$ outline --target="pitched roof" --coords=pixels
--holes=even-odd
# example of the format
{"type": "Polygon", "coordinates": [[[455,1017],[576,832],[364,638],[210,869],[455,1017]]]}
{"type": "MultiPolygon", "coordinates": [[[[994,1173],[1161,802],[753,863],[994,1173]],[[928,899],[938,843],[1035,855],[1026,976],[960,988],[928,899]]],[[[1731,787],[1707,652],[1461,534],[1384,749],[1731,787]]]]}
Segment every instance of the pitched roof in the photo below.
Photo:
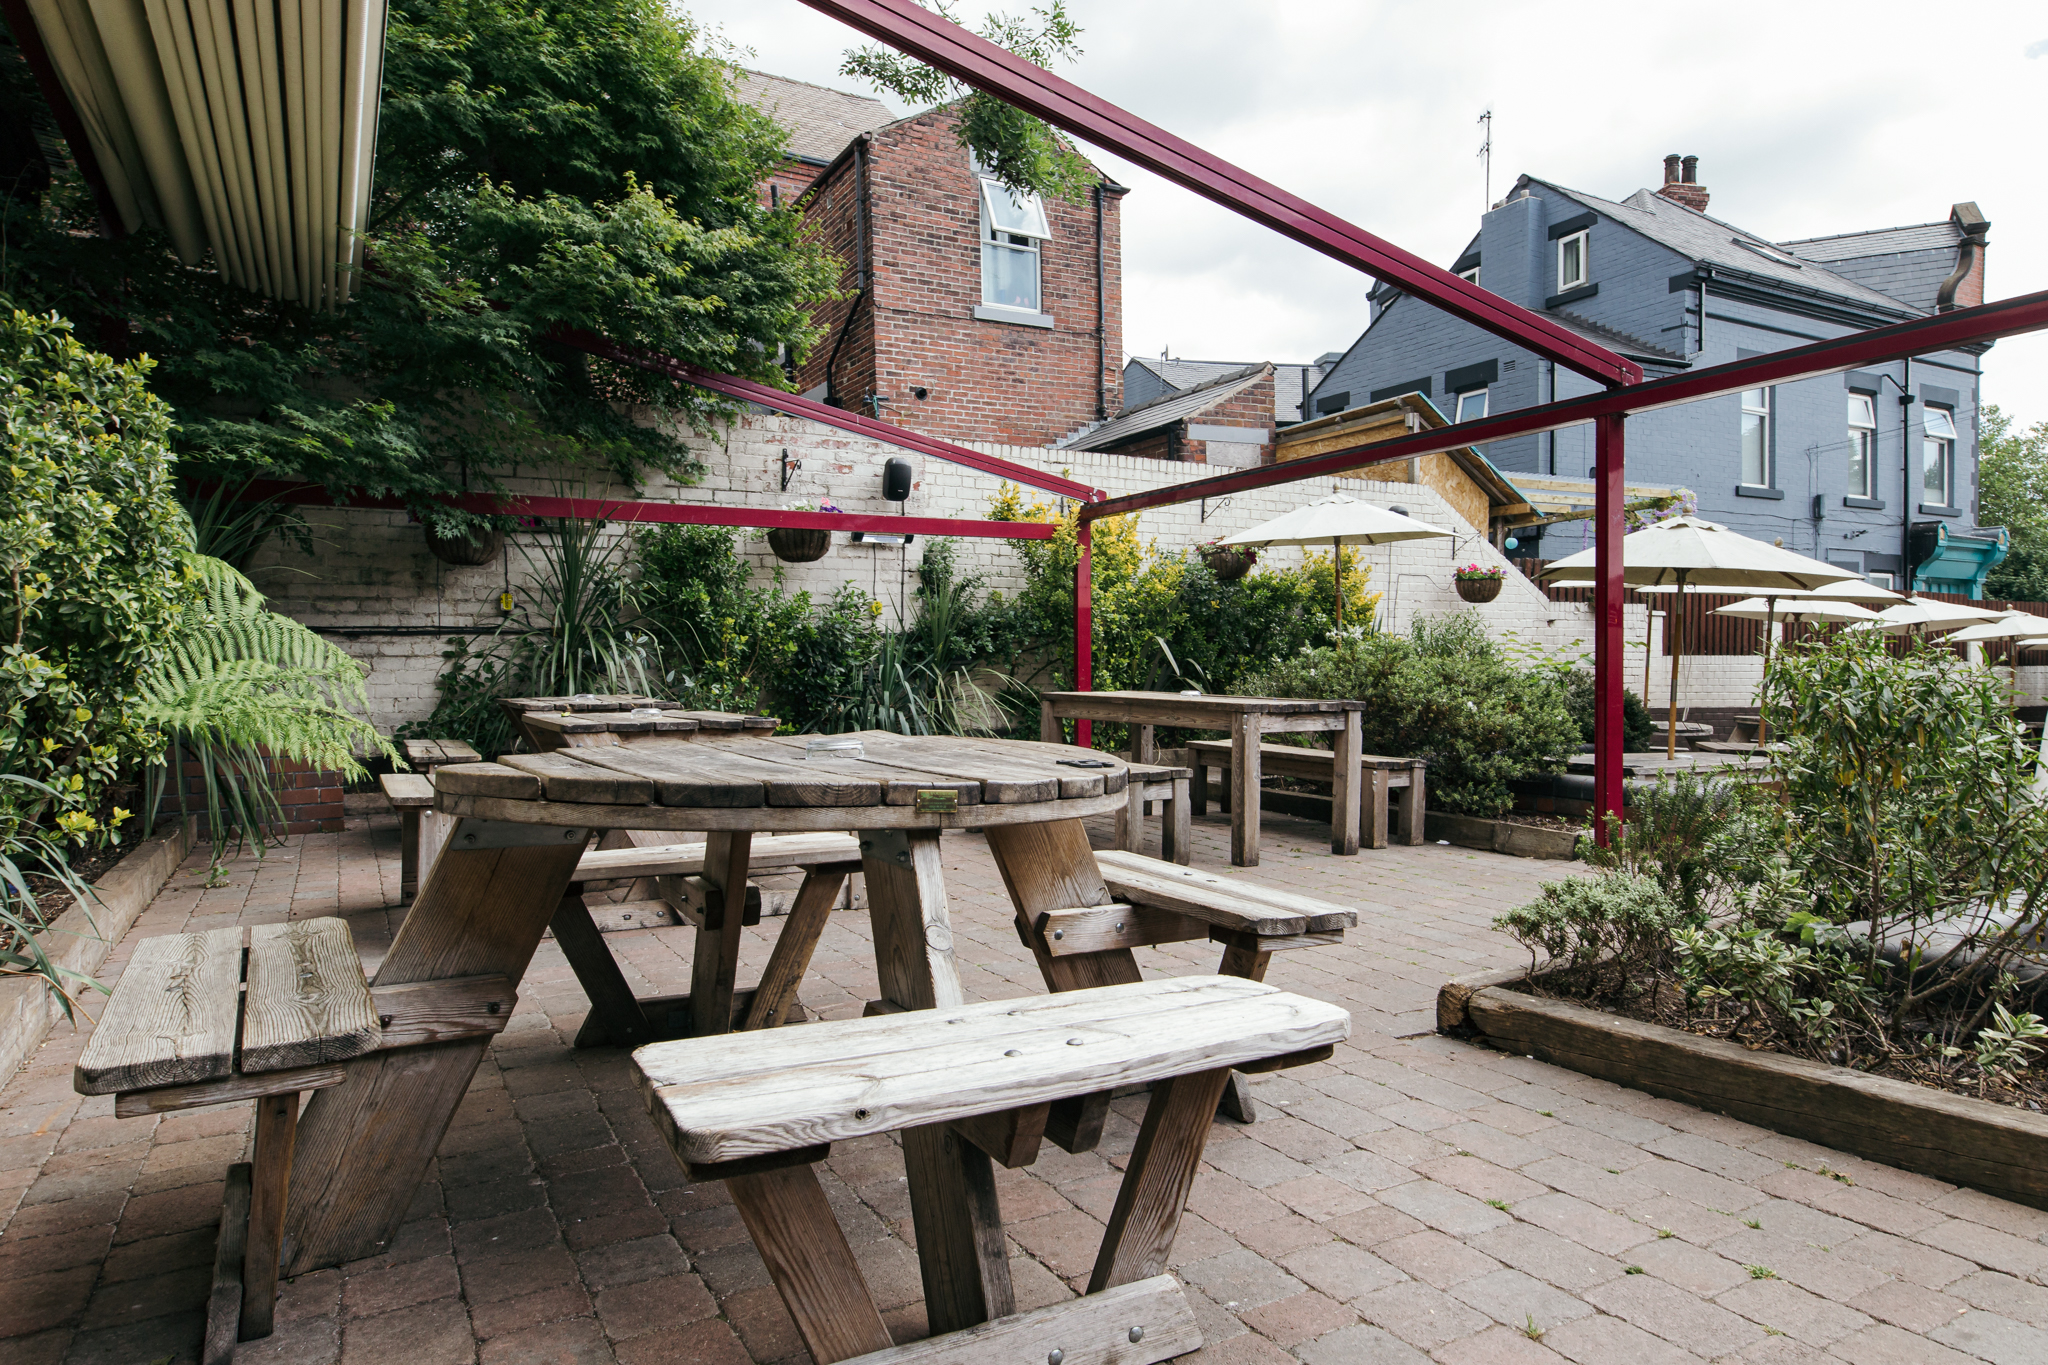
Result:
{"type": "Polygon", "coordinates": [[[1953,218],[1944,221],[1828,236],[1782,243],[1783,248],[1807,259],[1827,262],[1835,271],[1925,312],[1935,310],[1941,285],[1954,268],[1962,230],[1953,218]]]}
{"type": "Polygon", "coordinates": [[[1260,363],[1226,372],[1188,389],[1167,394],[1124,412],[1105,424],[1085,433],[1064,448],[1084,450],[1101,450],[1197,414],[1250,388],[1270,372],[1270,364],[1260,363]]]}
{"type": "Polygon", "coordinates": [[[790,132],[789,151],[803,160],[829,163],[857,136],[890,122],[893,116],[882,100],[744,69],[739,74],[735,91],[740,99],[769,116],[790,132]]]}
{"type": "MultiPolygon", "coordinates": [[[[1220,362],[1177,359],[1132,357],[1129,362],[1148,371],[1172,389],[1184,391],[1194,386],[1246,368],[1245,362],[1220,362]]],[[[1302,405],[1327,365],[1275,364],[1275,422],[1291,423],[1306,417],[1302,405]]]]}
{"type": "Polygon", "coordinates": [[[1693,260],[1797,290],[1830,296],[1864,309],[1901,317],[1917,311],[1895,298],[1831,270],[1814,260],[1797,258],[1777,244],[1643,188],[1619,203],[1527,176],[1529,180],[1565,196],[1693,260]]]}

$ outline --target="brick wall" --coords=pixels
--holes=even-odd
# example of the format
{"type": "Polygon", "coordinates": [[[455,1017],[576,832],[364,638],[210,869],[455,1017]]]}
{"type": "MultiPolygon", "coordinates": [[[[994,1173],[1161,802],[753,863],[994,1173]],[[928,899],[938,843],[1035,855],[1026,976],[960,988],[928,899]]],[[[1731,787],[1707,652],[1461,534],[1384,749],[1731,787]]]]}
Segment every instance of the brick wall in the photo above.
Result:
{"type": "MultiPolygon", "coordinates": [[[[906,427],[956,440],[989,439],[1030,446],[1046,445],[1098,419],[1098,378],[1109,414],[1120,407],[1121,361],[1120,229],[1117,192],[1103,197],[1104,336],[1097,340],[1096,206],[1092,196],[1077,204],[1051,199],[1045,205],[1053,236],[1040,253],[1042,309],[1055,320],[1051,329],[974,317],[982,298],[979,190],[952,113],[943,109],[880,128],[865,141],[868,253],[874,276],[832,373],[842,407],[860,408],[870,393],[880,399],[880,415],[906,427]]],[[[855,222],[859,195],[858,157],[851,150],[820,177],[805,214],[820,239],[848,264],[841,286],[850,294],[858,287],[855,222]]],[[[853,300],[823,304],[815,315],[832,329],[800,367],[799,387],[807,391],[825,382],[825,368],[853,300]]]]}
{"type": "MultiPolygon", "coordinates": [[[[267,831],[273,835],[341,832],[343,825],[344,778],[339,771],[318,769],[300,760],[265,758],[265,775],[284,813],[284,823],[267,831]]],[[[207,833],[205,777],[200,763],[188,760],[181,765],[187,808],[196,812],[201,837],[207,833]]],[[[176,794],[165,795],[166,808],[175,808],[176,794]]]]}
{"type": "MultiPolygon", "coordinates": [[[[279,544],[264,550],[250,572],[276,608],[322,631],[367,666],[373,722],[385,730],[430,714],[448,636],[488,633],[502,621],[496,599],[507,577],[517,592],[530,576],[531,535],[513,532],[501,562],[475,567],[448,566],[427,553],[421,528],[401,512],[319,507],[308,511],[318,536],[312,558],[279,544]]],[[[827,496],[850,513],[889,514],[897,509],[880,498],[881,465],[898,450],[799,419],[752,413],[712,439],[688,438],[710,470],[702,485],[682,487],[657,479],[643,493],[648,500],[769,508],[827,496]],[[782,450],[801,463],[786,493],[779,488],[782,450]]],[[[1143,513],[1140,534],[1166,554],[1237,532],[1334,491],[1408,507],[1419,519],[1456,529],[1461,523],[1429,487],[1321,478],[1200,505],[1193,502],[1143,513]]],[[[1506,564],[1481,537],[1461,533],[1456,541],[1434,540],[1367,549],[1361,557],[1389,628],[1405,632],[1416,617],[1466,609],[1450,584],[1452,561],[1506,564]]],[[[849,582],[883,602],[890,621],[902,608],[926,544],[922,538],[903,551],[857,546],[836,534],[831,554],[809,565],[780,565],[758,536],[741,542],[761,584],[779,573],[786,586],[822,599],[849,582]]],[[[1112,454],[974,443],[977,448],[1121,495],[1189,481],[1214,472],[1204,467],[1112,454]]],[[[1501,598],[1478,610],[1491,629],[1554,645],[1580,638],[1590,648],[1590,616],[1582,604],[1555,603],[1519,573],[1510,572],[1501,598]]],[[[1001,480],[969,468],[914,456],[917,475],[907,512],[912,515],[983,519],[1001,480]]],[[[1005,541],[962,540],[962,568],[985,575],[990,587],[1013,593],[1024,585],[1021,563],[1005,541]]],[[[540,495],[627,496],[624,490],[599,487],[542,469],[509,481],[516,490],[540,495]]],[[[1261,557],[1268,564],[1298,564],[1300,551],[1275,548],[1261,557]]]]}
{"type": "Polygon", "coordinates": [[[843,262],[837,290],[844,296],[813,307],[811,316],[825,331],[796,368],[796,388],[805,393],[823,389],[818,395],[850,410],[861,410],[875,382],[874,315],[871,297],[862,292],[871,230],[861,205],[860,188],[867,147],[863,138],[812,182],[804,210],[807,234],[843,262]]]}

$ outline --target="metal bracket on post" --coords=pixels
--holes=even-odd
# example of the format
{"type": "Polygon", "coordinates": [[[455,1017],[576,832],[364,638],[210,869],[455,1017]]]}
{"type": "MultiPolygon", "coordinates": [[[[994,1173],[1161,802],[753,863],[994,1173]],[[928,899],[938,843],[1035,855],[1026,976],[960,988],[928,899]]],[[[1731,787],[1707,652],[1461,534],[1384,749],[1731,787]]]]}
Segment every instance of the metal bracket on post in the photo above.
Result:
{"type": "Polygon", "coordinates": [[[865,831],[860,836],[860,846],[863,857],[895,862],[906,869],[913,864],[908,831],[897,829],[865,831]]]}
{"type": "Polygon", "coordinates": [[[554,846],[569,843],[581,844],[589,838],[589,828],[567,827],[467,818],[462,818],[447,847],[465,850],[490,850],[512,848],[554,846]]]}
{"type": "Polygon", "coordinates": [[[792,460],[786,447],[781,450],[781,491],[787,492],[793,472],[802,469],[802,459],[792,460]]]}
{"type": "MultiPolygon", "coordinates": [[[[1200,508],[1199,521],[1205,524],[1211,512],[1210,499],[1205,497],[1200,500],[1200,508]]],[[[1219,513],[1231,504],[1233,499],[1227,496],[1215,500],[1214,512],[1219,513]]]]}

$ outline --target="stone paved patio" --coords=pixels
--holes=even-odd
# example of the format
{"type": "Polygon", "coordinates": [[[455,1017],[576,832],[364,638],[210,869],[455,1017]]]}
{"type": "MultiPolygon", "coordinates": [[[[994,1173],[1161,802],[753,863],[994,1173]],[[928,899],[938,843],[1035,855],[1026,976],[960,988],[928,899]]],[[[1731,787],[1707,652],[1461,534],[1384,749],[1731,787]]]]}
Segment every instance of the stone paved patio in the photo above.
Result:
{"type": "MultiPolygon", "coordinates": [[[[2048,1361],[2048,1215],[1430,1032],[1434,988],[1448,975],[1514,961],[1517,951],[1486,922],[1562,867],[1437,846],[1330,857],[1313,827],[1281,817],[1269,823],[1264,866],[1235,874],[1360,906],[1362,923],[1344,948],[1280,954],[1271,980],[1351,1008],[1355,1034],[1332,1062],[1259,1079],[1260,1123],[1215,1129],[1173,1262],[1201,1319],[1204,1365],[1299,1361],[1315,1365],[1850,1361],[1862,1365],[2048,1361]]],[[[808,1359],[721,1189],[688,1186],[645,1115],[622,1052],[566,1047],[587,1005],[560,955],[544,943],[513,1020],[477,1077],[401,1235],[387,1254],[288,1283],[275,1337],[241,1348],[245,1361],[743,1365],[808,1359]]],[[[69,1079],[83,1036],[62,1028],[0,1095],[0,1362],[166,1365],[195,1359],[225,1166],[244,1156],[247,1106],[117,1121],[111,1097],[80,1099],[69,1079]]],[[[234,864],[230,887],[207,891],[196,860],[158,897],[107,965],[116,972],[141,936],[300,915],[344,914],[373,962],[393,933],[398,874],[395,825],[383,818],[234,864]]],[[[1049,1145],[1034,1169],[1000,1175],[1020,1307],[1060,1301],[1085,1279],[1139,1110],[1123,1100],[1099,1152],[1072,1157],[1049,1145]]],[[[839,1146],[822,1177],[899,1341],[925,1333],[900,1157],[887,1139],[839,1146]]],[[[982,841],[965,835],[944,840],[963,975],[971,997],[997,998],[1042,990],[982,841]]],[[[805,1004],[841,1018],[875,995],[864,914],[839,914],[819,949],[805,1004]]],[[[642,994],[687,990],[689,931],[669,928],[611,938],[642,994]]],[[[1213,971],[1214,953],[1187,945],[1141,953],[1149,971],[1213,971]]],[[[1197,825],[1196,865],[1223,868],[1225,825],[1197,825]]],[[[765,963],[767,941],[752,937],[741,979],[765,963]]]]}

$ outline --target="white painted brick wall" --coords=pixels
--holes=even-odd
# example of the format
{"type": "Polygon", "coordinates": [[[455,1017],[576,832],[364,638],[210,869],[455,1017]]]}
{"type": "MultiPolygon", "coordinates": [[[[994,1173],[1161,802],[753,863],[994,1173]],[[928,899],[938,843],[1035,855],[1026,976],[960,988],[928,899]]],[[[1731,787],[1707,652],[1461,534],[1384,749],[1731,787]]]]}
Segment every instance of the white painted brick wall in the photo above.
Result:
{"type": "MultiPolygon", "coordinates": [[[[285,545],[271,546],[252,568],[252,576],[277,608],[319,629],[365,632],[337,640],[367,667],[374,723],[385,730],[430,714],[446,635],[491,631],[500,623],[497,596],[507,575],[517,591],[531,574],[523,552],[533,538],[514,533],[505,563],[468,568],[445,565],[428,554],[421,529],[400,512],[311,508],[319,542],[310,558],[285,545]],[[377,635],[395,629],[433,634],[377,635]]],[[[1401,504],[1419,519],[1459,531],[1456,542],[1439,539],[1364,549],[1371,589],[1382,593],[1381,627],[1405,632],[1418,616],[1476,609],[1494,633],[1509,631],[1553,647],[1572,643],[1590,650],[1590,613],[1584,605],[1552,603],[1425,486],[1323,478],[1233,496],[1206,508],[1189,503],[1142,513],[1139,533],[1169,553],[1247,528],[1336,490],[1384,505],[1401,504]],[[1502,595],[1487,606],[1470,608],[1457,597],[1450,575],[1454,564],[1476,562],[1508,568],[1502,595]]],[[[898,450],[812,423],[775,414],[749,414],[715,439],[691,441],[710,471],[696,487],[654,479],[641,495],[648,500],[775,509],[828,497],[848,513],[889,514],[896,510],[879,496],[883,462],[898,450]],[[781,451],[802,462],[785,493],[780,487],[781,451]]],[[[923,538],[904,551],[858,547],[837,535],[830,555],[810,565],[780,565],[760,537],[744,543],[759,582],[781,572],[783,583],[821,600],[847,581],[875,594],[893,616],[923,552],[923,538]]],[[[1175,464],[1105,453],[978,445],[978,449],[1122,495],[1190,481],[1218,472],[1200,464],[1175,464]]],[[[907,509],[910,515],[984,519],[1001,480],[978,470],[912,455],[918,476],[907,509]]],[[[1024,586],[1020,561],[1005,541],[963,540],[961,566],[1008,593],[1024,586]]],[[[545,470],[516,472],[506,483],[515,491],[596,498],[630,496],[629,491],[555,477],[545,470]]],[[[1262,556],[1269,564],[1299,564],[1299,550],[1275,549],[1262,556]]],[[[1641,639],[1640,611],[1631,638],[1641,639]]]]}

